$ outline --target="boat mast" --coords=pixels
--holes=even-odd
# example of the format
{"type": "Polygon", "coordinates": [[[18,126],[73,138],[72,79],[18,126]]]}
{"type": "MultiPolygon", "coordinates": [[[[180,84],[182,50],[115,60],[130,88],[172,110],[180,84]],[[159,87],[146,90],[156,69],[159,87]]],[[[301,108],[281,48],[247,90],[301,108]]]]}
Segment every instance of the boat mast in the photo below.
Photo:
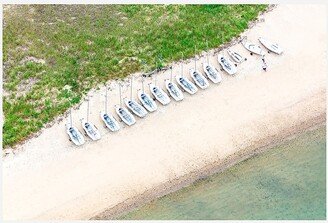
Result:
{"type": "Polygon", "coordinates": [[[157,85],[157,75],[158,71],[157,69],[154,75],[154,81],[156,87],[157,85]]]}
{"type": "Polygon", "coordinates": [[[120,102],[120,107],[122,107],[122,100],[121,87],[121,83],[119,83],[119,88],[120,102]]]}
{"type": "Polygon", "coordinates": [[[89,119],[89,104],[90,98],[88,95],[87,104],[87,123],[89,119]]]}
{"type": "Polygon", "coordinates": [[[133,88],[133,75],[131,78],[131,89],[130,96],[130,100],[132,100],[133,88]]]}
{"type": "Polygon", "coordinates": [[[105,87],[106,88],[105,93],[105,114],[107,114],[107,106],[108,94],[107,96],[108,92],[107,94],[108,88],[107,83],[105,87]]]}
{"type": "Polygon", "coordinates": [[[154,75],[153,79],[154,77],[154,84],[156,87],[156,76],[158,71],[157,60],[155,63],[156,69],[153,75],[154,75]]]}
{"type": "Polygon", "coordinates": [[[170,72],[171,70],[170,75],[170,82],[172,82],[173,75],[172,64],[170,67],[170,72]]]}
{"type": "Polygon", "coordinates": [[[158,62],[156,60],[156,71],[154,76],[155,80],[154,79],[155,85],[156,87],[157,85],[157,76],[160,70],[160,67],[162,63],[162,57],[161,53],[158,57],[161,64],[158,66],[158,62]]]}
{"type": "Polygon", "coordinates": [[[184,54],[182,52],[182,57],[181,70],[181,76],[184,77],[183,70],[183,64],[184,54]]]}
{"type": "Polygon", "coordinates": [[[144,76],[142,74],[142,91],[144,94],[144,76]]]}
{"type": "Polygon", "coordinates": [[[194,49],[195,53],[195,58],[194,56],[195,64],[195,69],[194,69],[196,72],[196,66],[197,68],[196,61],[196,45],[195,47],[195,51],[194,49]]]}
{"type": "Polygon", "coordinates": [[[70,108],[70,127],[72,127],[72,108],[70,108]]]}
{"type": "Polygon", "coordinates": [[[209,66],[209,62],[208,49],[209,51],[208,46],[208,41],[206,41],[207,47],[207,53],[206,51],[207,59],[207,63],[209,66]]]}

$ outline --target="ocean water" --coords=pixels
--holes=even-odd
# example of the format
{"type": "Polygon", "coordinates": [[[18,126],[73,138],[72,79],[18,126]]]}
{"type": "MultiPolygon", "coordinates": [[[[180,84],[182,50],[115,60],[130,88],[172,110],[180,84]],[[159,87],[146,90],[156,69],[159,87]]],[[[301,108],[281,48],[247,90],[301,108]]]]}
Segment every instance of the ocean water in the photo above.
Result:
{"type": "Polygon", "coordinates": [[[169,194],[125,215],[120,219],[187,220],[201,219],[203,220],[220,219],[236,220],[243,219],[266,219],[270,220],[287,219],[326,219],[326,126],[306,132],[267,151],[234,166],[221,173],[213,175],[204,180],[199,181],[174,193],[169,194]]]}

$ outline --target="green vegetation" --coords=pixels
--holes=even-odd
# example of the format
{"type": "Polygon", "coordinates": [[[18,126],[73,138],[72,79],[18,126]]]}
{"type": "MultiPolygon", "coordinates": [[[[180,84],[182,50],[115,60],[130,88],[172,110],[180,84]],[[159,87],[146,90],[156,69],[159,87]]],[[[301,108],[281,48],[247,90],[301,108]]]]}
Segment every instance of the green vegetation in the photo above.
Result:
{"type": "Polygon", "coordinates": [[[139,70],[153,70],[158,62],[159,54],[165,63],[180,59],[182,53],[187,57],[194,55],[194,46],[199,51],[206,49],[206,39],[210,49],[227,42],[247,28],[248,22],[255,19],[260,11],[266,10],[266,5],[5,5],[4,9],[3,52],[4,78],[4,86],[3,109],[5,117],[3,128],[3,147],[11,146],[25,139],[73,105],[79,103],[84,94],[93,87],[110,79],[123,78],[130,74],[139,70]],[[140,61],[145,61],[148,66],[144,67],[140,61]]]}

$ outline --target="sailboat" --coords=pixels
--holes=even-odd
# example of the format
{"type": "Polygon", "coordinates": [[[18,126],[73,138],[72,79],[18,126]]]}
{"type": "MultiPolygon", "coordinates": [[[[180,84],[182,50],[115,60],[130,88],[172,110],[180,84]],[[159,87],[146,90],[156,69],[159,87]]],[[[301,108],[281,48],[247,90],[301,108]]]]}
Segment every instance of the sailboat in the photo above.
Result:
{"type": "Polygon", "coordinates": [[[72,113],[70,108],[70,123],[65,125],[66,127],[66,131],[69,137],[69,140],[73,142],[75,145],[79,146],[84,144],[85,142],[85,140],[82,134],[77,128],[72,125],[72,113]]]}
{"type": "MultiPolygon", "coordinates": [[[[195,59],[195,65],[194,69],[190,69],[190,71],[189,69],[190,75],[194,81],[197,86],[202,89],[206,89],[209,85],[208,81],[207,80],[197,69],[197,65],[196,54],[195,56],[194,61],[195,59]]],[[[196,53],[196,49],[195,52],[196,53]]]]}
{"type": "Polygon", "coordinates": [[[259,37],[258,39],[261,44],[270,51],[275,53],[279,55],[281,55],[283,52],[283,50],[278,44],[267,39],[262,37],[259,37]]]}
{"type": "Polygon", "coordinates": [[[181,86],[183,90],[184,90],[190,94],[192,95],[196,93],[198,90],[197,88],[188,78],[184,77],[183,72],[183,62],[181,65],[182,72],[181,70],[181,75],[177,75],[176,78],[177,83],[181,86]]]}
{"type": "Polygon", "coordinates": [[[144,86],[144,79],[142,76],[142,89],[138,90],[137,94],[139,99],[142,104],[149,112],[153,112],[157,110],[157,106],[155,102],[150,96],[149,94],[145,93],[144,86]]]}
{"type": "Polygon", "coordinates": [[[157,73],[155,73],[154,78],[155,79],[154,84],[150,83],[149,85],[149,89],[150,91],[157,101],[159,101],[162,105],[166,105],[170,103],[170,101],[171,101],[169,97],[164,91],[164,90],[157,85],[156,76],[157,78],[157,73]]]}
{"type": "MultiPolygon", "coordinates": [[[[208,51],[206,54],[206,62],[203,63],[203,68],[205,75],[206,73],[207,78],[211,80],[212,82],[216,84],[221,82],[222,81],[222,77],[218,70],[213,66],[210,64],[209,60],[208,51]]],[[[208,45],[207,43],[207,47],[208,49],[208,45]]]]}
{"type": "Polygon", "coordinates": [[[133,99],[133,77],[131,77],[131,94],[130,99],[126,98],[125,97],[124,102],[129,109],[136,115],[141,118],[145,117],[148,113],[145,109],[144,107],[143,107],[137,102],[133,99]]]}
{"type": "Polygon", "coordinates": [[[178,86],[174,83],[173,82],[172,77],[173,79],[172,68],[173,67],[170,67],[171,71],[170,75],[170,79],[165,80],[165,85],[168,92],[175,101],[182,101],[184,98],[182,91],[180,90],[178,86]]]}
{"type": "Polygon", "coordinates": [[[89,121],[90,101],[90,99],[88,96],[87,103],[87,116],[86,121],[83,117],[81,120],[82,127],[87,135],[93,140],[95,141],[100,139],[101,137],[101,135],[98,129],[93,123],[89,121]]]}
{"type": "Polygon", "coordinates": [[[126,108],[122,106],[122,97],[121,88],[121,84],[119,84],[119,89],[120,101],[120,105],[115,105],[115,110],[117,114],[120,118],[126,125],[130,126],[136,123],[136,121],[134,117],[126,108]]]}
{"type": "Polygon", "coordinates": [[[227,52],[232,59],[237,63],[241,63],[247,60],[247,59],[243,57],[243,56],[236,52],[230,49],[228,49],[227,52]]]}
{"type": "Polygon", "coordinates": [[[264,53],[264,52],[260,46],[247,41],[247,39],[245,36],[244,38],[241,42],[244,47],[249,51],[251,55],[256,54],[262,56],[266,55],[264,53]]]}
{"type": "Polygon", "coordinates": [[[229,75],[233,75],[236,74],[237,70],[237,69],[233,62],[228,58],[227,58],[221,54],[219,54],[218,57],[218,61],[224,71],[226,71],[229,75]]]}
{"type": "Polygon", "coordinates": [[[107,107],[108,97],[107,90],[108,92],[108,88],[106,85],[105,100],[105,107],[104,112],[100,112],[100,116],[106,127],[112,131],[113,132],[118,131],[120,130],[120,126],[116,119],[111,115],[107,112],[107,107]]]}

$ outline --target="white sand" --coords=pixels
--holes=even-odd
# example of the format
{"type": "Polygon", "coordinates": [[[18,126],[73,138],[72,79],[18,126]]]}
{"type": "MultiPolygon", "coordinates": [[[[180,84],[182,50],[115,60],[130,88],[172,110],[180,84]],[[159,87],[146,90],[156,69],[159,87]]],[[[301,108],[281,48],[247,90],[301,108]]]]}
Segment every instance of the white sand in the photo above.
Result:
{"type": "MultiPolygon", "coordinates": [[[[14,220],[87,219],[125,200],[156,186],[182,176],[228,156],[267,137],[274,137],[280,132],[325,113],[325,91],[327,68],[327,37],[326,8],[322,5],[281,5],[264,16],[266,22],[257,25],[245,33],[251,41],[258,43],[257,37],[262,36],[275,40],[286,50],[282,56],[267,54],[268,72],[262,72],[260,59],[256,56],[251,57],[240,44],[232,47],[249,59],[238,67],[239,71],[235,78],[223,74],[223,82],[217,86],[213,84],[205,91],[201,90],[194,96],[185,95],[184,102],[173,102],[165,107],[159,105],[158,111],[141,120],[137,118],[137,124],[132,127],[125,127],[119,132],[114,134],[105,129],[99,117],[99,111],[104,109],[104,88],[92,94],[92,114],[90,118],[99,128],[103,135],[101,140],[97,142],[87,141],[84,146],[77,148],[70,143],[65,132],[65,121],[44,130],[39,137],[30,140],[20,148],[17,154],[3,158],[3,216],[5,220],[14,220]]],[[[86,102],[79,109],[73,112],[74,124],[82,130],[79,121],[86,112],[86,102]]],[[[117,87],[110,94],[109,110],[114,114],[113,105],[119,102],[117,87]]],[[[163,84],[162,80],[169,77],[169,72],[158,75],[158,83],[163,84]]],[[[192,61],[184,66],[185,74],[189,76],[188,70],[195,65],[192,61]]],[[[141,87],[139,78],[135,83],[135,90],[141,87]]],[[[211,61],[218,68],[216,57],[212,57],[211,61]]],[[[173,68],[179,73],[180,64],[173,68]]],[[[125,96],[130,94],[125,88],[125,96]]]]}

